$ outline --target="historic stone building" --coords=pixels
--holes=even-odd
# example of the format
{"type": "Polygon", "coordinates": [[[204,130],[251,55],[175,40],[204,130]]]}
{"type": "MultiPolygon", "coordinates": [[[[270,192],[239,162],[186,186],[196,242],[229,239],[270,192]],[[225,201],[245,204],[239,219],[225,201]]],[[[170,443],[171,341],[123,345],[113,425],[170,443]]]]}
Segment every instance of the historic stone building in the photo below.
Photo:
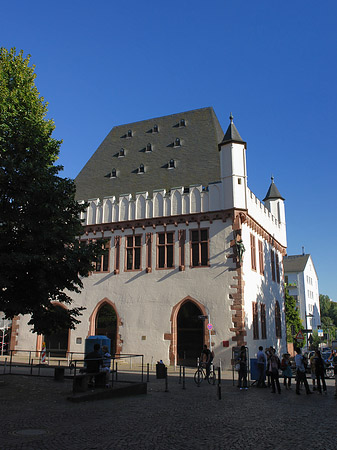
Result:
{"type": "MultiPolygon", "coordinates": [[[[223,132],[212,107],[182,113],[114,127],[76,178],[78,201],[89,201],[83,218],[83,240],[102,239],[105,251],[92,274],[85,279],[83,293],[73,295],[74,304],[86,307],[78,327],[63,336],[45,336],[49,350],[58,347],[63,351],[83,352],[85,337],[96,334],[107,334],[112,340],[115,353],[143,353],[147,362],[159,360],[173,364],[182,360],[195,361],[204,343],[213,346],[216,364],[221,358],[222,365],[229,366],[233,347],[244,344],[249,348],[250,356],[254,356],[259,345],[273,345],[282,353],[286,348],[284,301],[284,274],[282,261],[286,251],[286,230],[284,200],[272,181],[263,204],[247,186],[246,147],[231,118],[227,131],[223,132]],[[208,316],[205,321],[198,316],[208,316]]],[[[29,333],[25,316],[15,322],[15,348],[40,348],[42,339],[29,333]]]]}

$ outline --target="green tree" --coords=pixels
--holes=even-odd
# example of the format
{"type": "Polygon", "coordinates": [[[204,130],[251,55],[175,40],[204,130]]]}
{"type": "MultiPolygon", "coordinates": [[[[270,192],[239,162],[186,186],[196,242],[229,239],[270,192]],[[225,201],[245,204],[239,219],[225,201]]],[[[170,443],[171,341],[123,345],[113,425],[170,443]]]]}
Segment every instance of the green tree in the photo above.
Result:
{"type": "Polygon", "coordinates": [[[331,300],[330,300],[329,296],[320,294],[319,297],[320,311],[321,317],[329,317],[330,315],[331,300]]]}
{"type": "Polygon", "coordinates": [[[285,313],[286,317],[287,337],[287,342],[294,342],[294,337],[303,327],[302,322],[300,318],[298,309],[297,308],[296,301],[294,297],[290,296],[287,288],[285,285],[285,313]]]}
{"type": "Polygon", "coordinates": [[[81,279],[89,274],[93,266],[93,262],[99,253],[98,244],[85,245],[78,240],[83,232],[79,216],[83,208],[75,200],[75,186],[72,180],[59,177],[58,173],[63,168],[54,164],[58,157],[61,141],[52,138],[52,133],[55,127],[54,122],[47,118],[47,105],[35,86],[34,66],[29,66],[30,56],[24,57],[23,51],[17,54],[15,49],[7,50],[1,47],[0,52],[0,268],[0,311],[4,312],[8,319],[20,314],[27,314],[31,316],[29,324],[33,326],[33,331],[40,333],[50,333],[61,328],[75,328],[82,308],[72,306],[71,292],[79,292],[83,286],[81,279]],[[53,302],[62,302],[68,308],[55,308],[53,302]]]}

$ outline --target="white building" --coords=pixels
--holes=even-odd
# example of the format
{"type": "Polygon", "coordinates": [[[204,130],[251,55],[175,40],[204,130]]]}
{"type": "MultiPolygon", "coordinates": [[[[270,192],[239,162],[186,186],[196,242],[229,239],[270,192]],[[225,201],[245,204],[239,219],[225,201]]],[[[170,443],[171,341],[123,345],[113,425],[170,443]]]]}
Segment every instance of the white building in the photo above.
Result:
{"type": "MultiPolygon", "coordinates": [[[[196,110],[114,127],[76,178],[78,200],[90,202],[83,217],[84,227],[82,239],[106,239],[105,252],[92,274],[84,280],[84,288],[81,294],[73,294],[74,305],[87,307],[77,329],[61,335],[44,336],[48,349],[59,348],[65,352],[83,352],[85,338],[91,335],[104,334],[111,338],[115,353],[144,353],[146,362],[160,360],[173,364],[185,359],[194,363],[204,344],[210,345],[208,320],[202,321],[197,316],[208,315],[212,324],[211,343],[217,364],[220,358],[223,365],[230,367],[233,347],[247,345],[251,356],[255,355],[259,346],[275,346],[280,353],[286,351],[283,257],[287,251],[284,200],[272,182],[263,204],[247,186],[246,147],[231,118],[227,131],[223,132],[212,108],[196,110]]],[[[31,335],[27,326],[28,318],[22,317],[15,320],[12,349],[41,348],[42,336],[31,335]]]]}
{"type": "Polygon", "coordinates": [[[300,255],[285,256],[284,261],[285,281],[289,290],[289,294],[295,298],[301,319],[306,330],[316,330],[321,323],[320,314],[319,296],[318,279],[316,271],[310,254],[304,254],[300,255]]]}

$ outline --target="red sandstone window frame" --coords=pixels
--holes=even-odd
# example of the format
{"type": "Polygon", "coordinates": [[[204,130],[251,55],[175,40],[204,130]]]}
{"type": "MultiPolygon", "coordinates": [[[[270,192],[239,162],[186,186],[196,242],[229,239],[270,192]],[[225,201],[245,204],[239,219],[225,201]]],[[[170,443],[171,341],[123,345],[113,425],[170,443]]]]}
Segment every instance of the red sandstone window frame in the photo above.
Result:
{"type": "Polygon", "coordinates": [[[261,339],[267,339],[267,335],[266,318],[266,306],[264,303],[260,303],[260,308],[261,326],[261,339]]]}
{"type": "Polygon", "coordinates": [[[142,270],[141,266],[142,254],[142,235],[131,235],[125,236],[125,269],[124,267],[125,272],[138,271],[142,270]]]}
{"type": "Polygon", "coordinates": [[[250,238],[251,254],[251,267],[253,271],[255,271],[257,270],[256,263],[256,240],[254,235],[252,234],[250,234],[250,238]]]}
{"type": "Polygon", "coordinates": [[[259,320],[258,307],[258,303],[256,302],[252,302],[253,316],[253,338],[254,340],[258,340],[259,338],[259,320]]]}
{"type": "Polygon", "coordinates": [[[278,301],[276,301],[275,304],[275,330],[276,338],[277,338],[281,339],[282,337],[281,317],[281,313],[280,306],[278,301]]]}
{"type": "Polygon", "coordinates": [[[114,240],[115,250],[115,263],[114,274],[119,274],[120,270],[120,248],[121,236],[115,236],[114,240]]]}
{"type": "Polygon", "coordinates": [[[146,233],[146,271],[147,273],[151,273],[152,271],[152,247],[153,233],[146,233]]]}
{"type": "Polygon", "coordinates": [[[97,260],[94,264],[94,269],[91,273],[109,273],[110,271],[110,239],[106,238],[99,238],[95,239],[90,239],[84,240],[88,243],[93,242],[105,241],[103,242],[102,243],[102,249],[107,251],[103,254],[98,256],[97,260]]]}
{"type": "Polygon", "coordinates": [[[276,279],[278,284],[280,284],[280,275],[279,258],[277,252],[276,255],[276,279]]]}
{"type": "Polygon", "coordinates": [[[196,229],[192,229],[189,231],[190,241],[190,268],[203,267],[210,267],[209,258],[209,228],[198,228],[196,229]],[[208,233],[206,239],[204,237],[204,232],[208,233]],[[205,253],[207,253],[206,262],[205,264],[205,253]],[[197,239],[194,238],[198,232],[197,239]],[[197,261],[197,264],[193,263],[197,261]]]}
{"type": "Polygon", "coordinates": [[[271,250],[271,267],[272,277],[272,281],[276,281],[275,272],[275,254],[273,250],[271,250]]]}
{"type": "Polygon", "coordinates": [[[263,245],[263,241],[259,240],[258,241],[259,262],[259,266],[260,274],[263,275],[264,275],[264,258],[263,245]]]}
{"type": "Polygon", "coordinates": [[[157,232],[157,245],[156,268],[158,270],[170,270],[175,268],[174,262],[175,260],[175,254],[174,250],[175,244],[175,231],[165,231],[163,232],[157,232]],[[170,259],[172,259],[171,264],[173,265],[169,265],[170,259]],[[171,237],[168,239],[169,235],[171,237]]]}
{"type": "Polygon", "coordinates": [[[185,269],[185,246],[186,234],[186,230],[180,230],[178,231],[179,247],[179,269],[180,271],[184,271],[185,269]]]}

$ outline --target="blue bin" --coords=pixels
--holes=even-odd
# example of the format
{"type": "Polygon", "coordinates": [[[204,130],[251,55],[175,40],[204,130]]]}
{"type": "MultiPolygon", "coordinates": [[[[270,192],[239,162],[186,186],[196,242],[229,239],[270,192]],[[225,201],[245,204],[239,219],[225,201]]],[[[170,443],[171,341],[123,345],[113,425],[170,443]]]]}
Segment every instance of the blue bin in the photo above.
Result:
{"type": "MultiPolygon", "coordinates": [[[[258,369],[257,360],[256,358],[251,358],[250,360],[250,364],[251,380],[259,380],[259,373],[258,369]]],[[[264,374],[264,379],[265,377],[265,372],[264,374]]]]}
{"type": "Polygon", "coordinates": [[[109,353],[110,353],[111,345],[111,341],[107,336],[101,335],[94,335],[96,336],[91,336],[85,339],[85,356],[87,356],[90,352],[94,351],[94,346],[95,344],[99,344],[101,350],[103,346],[107,346],[108,348],[109,353]]]}

